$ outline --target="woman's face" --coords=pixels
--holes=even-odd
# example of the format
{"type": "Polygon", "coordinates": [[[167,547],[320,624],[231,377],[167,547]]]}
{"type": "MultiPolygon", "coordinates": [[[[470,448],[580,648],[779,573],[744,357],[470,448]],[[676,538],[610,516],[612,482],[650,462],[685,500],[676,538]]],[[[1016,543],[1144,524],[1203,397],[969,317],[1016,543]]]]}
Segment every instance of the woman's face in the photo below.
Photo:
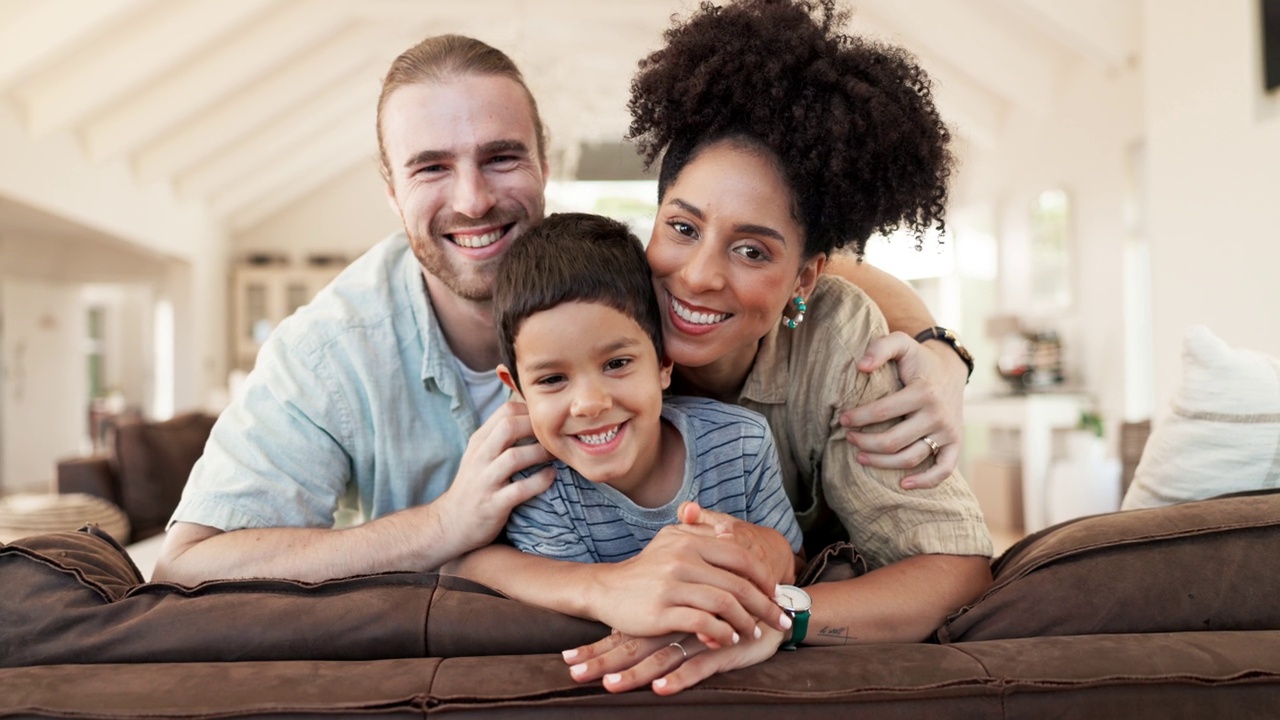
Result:
{"type": "Polygon", "coordinates": [[[793,297],[811,292],[822,263],[818,257],[803,262],[804,234],[791,212],[791,192],[772,162],[760,152],[723,140],[701,150],[669,186],[661,201],[647,253],[659,302],[663,307],[663,327],[667,353],[677,366],[700,369],[721,362],[725,368],[741,368],[741,382],[753,362],[759,341],[776,325],[793,297]]]}

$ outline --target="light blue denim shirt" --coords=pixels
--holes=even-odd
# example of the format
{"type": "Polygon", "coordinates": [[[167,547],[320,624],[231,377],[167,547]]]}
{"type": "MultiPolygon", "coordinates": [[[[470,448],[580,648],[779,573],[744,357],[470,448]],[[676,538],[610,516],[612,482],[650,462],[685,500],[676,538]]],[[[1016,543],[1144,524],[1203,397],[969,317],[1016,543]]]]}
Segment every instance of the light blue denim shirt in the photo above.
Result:
{"type": "Polygon", "coordinates": [[[225,530],[271,527],[331,527],[342,499],[358,499],[361,517],[371,519],[436,499],[454,479],[468,439],[480,422],[426,295],[422,271],[402,232],[379,243],[348,267],[308,305],[283,322],[265,343],[238,399],[221,414],[171,520],[197,523],[225,530]]]}

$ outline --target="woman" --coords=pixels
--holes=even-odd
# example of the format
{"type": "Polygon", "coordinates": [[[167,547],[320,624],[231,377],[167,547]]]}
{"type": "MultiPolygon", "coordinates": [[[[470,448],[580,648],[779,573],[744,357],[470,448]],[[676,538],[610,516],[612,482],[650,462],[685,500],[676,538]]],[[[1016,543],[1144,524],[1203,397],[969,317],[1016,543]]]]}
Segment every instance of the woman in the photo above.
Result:
{"type": "MultiPolygon", "coordinates": [[[[675,368],[673,391],[736,402],[766,415],[774,432],[789,494],[811,551],[843,536],[851,538],[874,570],[860,577],[808,587],[813,610],[806,644],[921,640],[989,583],[990,541],[972,494],[954,475],[931,490],[903,490],[904,470],[881,470],[861,464],[840,423],[841,410],[890,394],[899,385],[890,365],[865,374],[853,366],[871,340],[888,332],[877,308],[851,284],[822,273],[830,253],[850,244],[859,255],[870,234],[906,225],[918,234],[941,223],[950,163],[947,133],[932,104],[926,76],[904,53],[835,34],[841,18],[830,1],[745,0],[720,9],[708,5],[666,34],[667,46],[643,61],[632,88],[632,134],[650,162],[661,153],[659,213],[647,251],[659,300],[664,307],[664,339],[675,368]]],[[[581,566],[503,554],[500,562],[464,564],[463,571],[527,602],[603,620],[629,632],[565,654],[573,676],[582,682],[603,677],[605,688],[618,692],[650,682],[656,692],[674,693],[718,671],[756,663],[773,654],[791,629],[775,610],[726,602],[723,569],[760,587],[787,576],[783,552],[767,533],[690,509],[690,526],[660,535],[633,566],[581,566]],[[729,535],[758,554],[752,569],[705,550],[692,561],[674,549],[685,535],[729,535]],[[632,582],[630,599],[607,592],[617,577],[632,578],[644,568],[652,590],[632,582]],[[721,617],[734,630],[691,620],[690,610],[703,610],[725,602],[721,617]],[[707,576],[703,590],[685,578],[707,576]]]]}

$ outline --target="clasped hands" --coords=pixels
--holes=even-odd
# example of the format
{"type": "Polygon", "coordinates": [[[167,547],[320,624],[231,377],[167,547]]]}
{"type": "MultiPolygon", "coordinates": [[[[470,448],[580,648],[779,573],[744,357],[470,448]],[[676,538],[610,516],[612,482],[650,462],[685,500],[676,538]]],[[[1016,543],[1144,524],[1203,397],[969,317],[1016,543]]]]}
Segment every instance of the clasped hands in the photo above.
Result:
{"type": "Polygon", "coordinates": [[[601,604],[610,610],[601,619],[615,629],[610,636],[592,644],[563,652],[572,677],[579,683],[600,680],[609,692],[621,692],[649,684],[656,694],[671,695],[721,671],[754,665],[775,654],[791,621],[773,600],[775,585],[795,581],[795,559],[786,540],[778,532],[685,502],[678,512],[682,524],[664,527],[640,555],[612,566],[600,585],[611,597],[601,604]]]}

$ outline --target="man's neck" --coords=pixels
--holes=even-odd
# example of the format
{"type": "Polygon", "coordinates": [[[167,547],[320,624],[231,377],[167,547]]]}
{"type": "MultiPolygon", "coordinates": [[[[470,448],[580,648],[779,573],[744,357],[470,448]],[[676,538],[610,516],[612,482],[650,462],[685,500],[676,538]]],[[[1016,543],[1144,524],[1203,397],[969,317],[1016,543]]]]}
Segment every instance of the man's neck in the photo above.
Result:
{"type": "Polygon", "coordinates": [[[487,301],[472,301],[458,296],[434,276],[424,271],[425,287],[438,322],[451,351],[464,365],[473,370],[482,371],[495,369],[500,361],[496,330],[493,322],[492,303],[487,301]]]}

